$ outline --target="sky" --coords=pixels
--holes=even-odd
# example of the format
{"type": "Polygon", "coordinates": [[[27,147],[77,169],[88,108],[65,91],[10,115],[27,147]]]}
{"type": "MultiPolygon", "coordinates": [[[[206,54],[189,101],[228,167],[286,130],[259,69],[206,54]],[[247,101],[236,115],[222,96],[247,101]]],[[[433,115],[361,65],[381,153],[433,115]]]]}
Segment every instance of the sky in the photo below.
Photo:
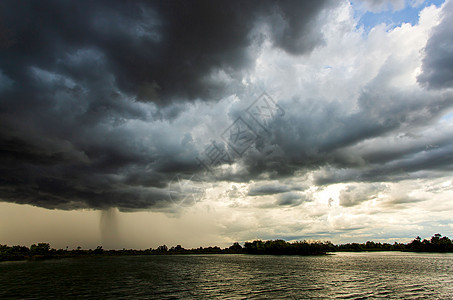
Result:
{"type": "Polygon", "coordinates": [[[179,244],[187,248],[212,245],[225,246],[254,239],[327,240],[337,243],[374,241],[407,242],[419,235],[423,238],[439,233],[453,237],[453,1],[409,0],[305,1],[40,1],[5,1],[0,3],[0,244],[23,245],[46,241],[56,248],[145,248],[179,244]]]}

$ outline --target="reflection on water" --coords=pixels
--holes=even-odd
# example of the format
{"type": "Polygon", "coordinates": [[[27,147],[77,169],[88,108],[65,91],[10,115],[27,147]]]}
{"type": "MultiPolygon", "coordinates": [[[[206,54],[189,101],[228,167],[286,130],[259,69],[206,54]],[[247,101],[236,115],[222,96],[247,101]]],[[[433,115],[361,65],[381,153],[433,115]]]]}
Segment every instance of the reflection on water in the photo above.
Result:
{"type": "Polygon", "coordinates": [[[312,298],[318,299],[327,298],[352,299],[377,298],[434,299],[453,299],[453,254],[428,254],[389,252],[381,253],[338,253],[334,255],[310,257],[286,256],[217,255],[143,256],[80,258],[42,261],[36,262],[0,262],[0,298],[31,298],[35,299],[60,298],[135,298],[162,299],[189,298],[193,299],[208,298],[224,299],[277,298],[303,299],[312,298]]]}

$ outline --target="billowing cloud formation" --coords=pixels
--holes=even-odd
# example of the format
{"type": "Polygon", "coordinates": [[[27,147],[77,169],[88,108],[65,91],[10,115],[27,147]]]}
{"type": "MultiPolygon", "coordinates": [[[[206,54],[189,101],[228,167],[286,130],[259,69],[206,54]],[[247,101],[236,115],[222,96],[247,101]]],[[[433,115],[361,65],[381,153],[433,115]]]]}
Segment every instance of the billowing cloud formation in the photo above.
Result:
{"type": "Polygon", "coordinates": [[[432,35],[428,41],[425,51],[425,57],[423,61],[423,73],[417,78],[421,83],[426,85],[431,88],[451,88],[453,85],[453,38],[451,30],[453,23],[453,2],[452,1],[446,3],[443,11],[441,23],[435,28],[432,35]]]}
{"type": "Polygon", "coordinates": [[[95,207],[119,206],[125,208],[140,208],[152,206],[167,199],[166,185],[176,172],[194,171],[197,167],[196,157],[198,153],[189,134],[180,135],[181,129],[190,131],[190,119],[170,127],[167,122],[188,108],[186,102],[196,99],[210,101],[222,98],[235,81],[243,80],[241,73],[254,64],[255,54],[250,47],[259,46],[264,35],[268,36],[275,47],[294,54],[306,54],[324,41],[318,23],[319,16],[330,4],[325,1],[290,1],[282,3],[271,1],[231,1],[220,3],[209,1],[129,1],[85,1],[74,3],[63,1],[20,2],[6,0],[0,4],[2,24],[2,60],[0,66],[1,119],[2,186],[0,196],[3,200],[37,205],[50,208],[95,207]]]}
{"type": "Polygon", "coordinates": [[[237,80],[240,72],[252,64],[254,59],[248,48],[261,34],[269,34],[275,46],[296,54],[308,53],[323,40],[316,18],[328,3],[324,1],[289,1],[280,3],[272,1],[231,1],[220,3],[209,1],[128,1],[80,1],[76,3],[56,1],[27,2],[5,1],[2,5],[4,24],[13,35],[16,42],[5,50],[7,59],[2,65],[2,69],[26,89],[25,82],[30,81],[29,68],[35,67],[67,76],[74,80],[86,80],[92,76],[98,79],[96,72],[102,67],[102,74],[111,76],[120,90],[140,101],[162,101],[196,99],[220,99],[226,87],[211,79],[211,74],[221,73],[237,80]],[[94,63],[74,66],[83,59],[80,55],[94,63]],[[266,32],[260,29],[266,26],[266,32]],[[72,59],[72,64],[67,63],[72,59]]]}
{"type": "MultiPolygon", "coordinates": [[[[293,206],[305,201],[294,186],[278,182],[293,178],[319,185],[335,183],[391,181],[441,175],[451,170],[453,151],[451,123],[438,123],[452,106],[452,94],[448,86],[448,63],[438,64],[434,57],[448,61],[448,53],[439,48],[438,36],[447,34],[448,18],[443,18],[436,27],[436,7],[427,8],[417,25],[404,24],[391,30],[379,25],[366,35],[358,29],[348,2],[306,1],[275,2],[271,1],[214,3],[209,1],[177,2],[116,1],[76,3],[53,1],[19,3],[6,1],[1,3],[3,26],[8,33],[7,42],[2,42],[2,56],[7,59],[0,61],[0,149],[2,157],[0,198],[5,201],[30,204],[51,208],[71,209],[81,207],[135,209],[164,207],[187,197],[176,193],[169,200],[168,185],[182,173],[186,183],[200,177],[203,171],[197,158],[225,145],[230,125],[240,123],[251,131],[252,143],[248,149],[231,151],[232,160],[206,177],[211,181],[257,183],[248,189],[248,196],[273,196],[278,206],[293,206]],[[284,111],[263,126],[247,114],[247,107],[265,88],[284,111]],[[417,80],[437,89],[426,89],[416,81],[421,66],[423,71],[417,80]],[[426,55],[422,63],[421,50],[426,46],[426,55]],[[272,185],[259,183],[271,180],[272,185]]],[[[342,199],[344,206],[354,206],[361,201],[352,191],[342,199]]],[[[444,15],[451,14],[452,4],[443,5],[444,15]]]]}

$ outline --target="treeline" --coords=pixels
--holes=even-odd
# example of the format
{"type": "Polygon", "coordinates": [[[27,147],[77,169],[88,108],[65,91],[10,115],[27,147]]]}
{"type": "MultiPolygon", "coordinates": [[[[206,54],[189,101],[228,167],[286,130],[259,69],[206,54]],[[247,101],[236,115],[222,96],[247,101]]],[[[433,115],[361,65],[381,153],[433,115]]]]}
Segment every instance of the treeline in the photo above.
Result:
{"type": "Polygon", "coordinates": [[[451,240],[447,236],[443,236],[443,238],[441,234],[436,234],[429,239],[423,239],[423,242],[418,235],[412,242],[406,244],[400,243],[395,242],[394,244],[384,243],[379,243],[368,241],[362,244],[355,243],[351,243],[339,245],[335,246],[336,250],[334,251],[401,251],[424,252],[453,252],[453,244],[451,240]]]}
{"type": "Polygon", "coordinates": [[[155,249],[137,250],[132,249],[114,250],[105,250],[101,245],[94,249],[85,250],[78,246],[75,250],[57,249],[50,248],[50,243],[40,243],[31,245],[30,248],[23,246],[14,246],[0,245],[0,261],[36,260],[55,258],[62,258],[105,255],[109,256],[134,255],[160,255],[183,254],[213,254],[236,253],[231,251],[227,248],[223,249],[217,246],[204,248],[202,247],[194,249],[185,249],[179,245],[169,248],[165,245],[159,247],[155,249]]]}
{"type": "Polygon", "coordinates": [[[420,237],[415,238],[412,242],[408,244],[406,250],[410,251],[433,252],[453,252],[453,244],[451,240],[446,236],[442,237],[441,234],[436,234],[429,240],[424,239],[422,242],[420,237]]]}
{"type": "MultiPolygon", "coordinates": [[[[259,254],[282,255],[315,255],[326,254],[327,252],[334,251],[334,245],[330,242],[295,242],[291,243],[283,240],[276,240],[264,241],[259,240],[251,242],[246,242],[243,248],[243,252],[249,254],[259,254]]],[[[237,248],[238,244],[235,244],[237,248]]]]}
{"type": "Polygon", "coordinates": [[[73,250],[55,249],[51,248],[49,243],[40,243],[31,245],[30,248],[23,246],[14,246],[0,245],[0,261],[13,260],[61,258],[70,257],[91,256],[108,255],[112,256],[117,255],[162,255],[185,254],[258,254],[281,255],[323,255],[329,252],[350,251],[406,251],[429,252],[453,252],[453,242],[447,237],[436,234],[430,239],[421,240],[419,236],[409,243],[405,244],[395,242],[394,244],[374,242],[370,241],[361,244],[357,243],[351,243],[335,245],[330,242],[310,242],[306,241],[290,242],[282,240],[270,240],[266,241],[256,240],[252,242],[245,242],[243,247],[237,242],[229,247],[223,249],[217,246],[204,248],[202,247],[191,249],[186,249],[179,245],[169,248],[165,245],[160,246],[155,249],[151,248],[144,250],[134,250],[130,249],[116,250],[104,250],[101,245],[94,249],[85,250],[80,247],[73,250]]]}

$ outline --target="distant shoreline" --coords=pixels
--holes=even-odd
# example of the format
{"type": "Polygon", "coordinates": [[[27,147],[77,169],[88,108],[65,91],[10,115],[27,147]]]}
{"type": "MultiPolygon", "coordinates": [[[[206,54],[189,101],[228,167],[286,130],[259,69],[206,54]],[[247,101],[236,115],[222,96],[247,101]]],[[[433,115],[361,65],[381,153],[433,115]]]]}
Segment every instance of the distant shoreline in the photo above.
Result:
{"type": "Polygon", "coordinates": [[[0,245],[0,261],[14,261],[55,259],[85,257],[114,256],[164,255],[216,254],[244,254],[267,255],[296,255],[300,256],[329,255],[339,252],[382,252],[386,251],[399,252],[451,253],[453,253],[453,242],[447,237],[436,234],[428,240],[417,237],[411,242],[406,244],[394,242],[394,244],[384,243],[378,243],[370,241],[361,244],[357,243],[351,243],[335,245],[330,242],[309,242],[305,241],[289,242],[282,240],[270,240],[266,241],[256,240],[252,242],[245,242],[243,246],[236,242],[228,248],[222,249],[218,246],[203,248],[185,249],[180,245],[169,248],[165,245],[160,246],[155,249],[137,250],[130,249],[116,250],[104,250],[101,245],[94,249],[85,250],[80,247],[74,250],[60,249],[52,249],[48,243],[40,243],[31,245],[30,248],[23,246],[14,246],[0,245]]]}

